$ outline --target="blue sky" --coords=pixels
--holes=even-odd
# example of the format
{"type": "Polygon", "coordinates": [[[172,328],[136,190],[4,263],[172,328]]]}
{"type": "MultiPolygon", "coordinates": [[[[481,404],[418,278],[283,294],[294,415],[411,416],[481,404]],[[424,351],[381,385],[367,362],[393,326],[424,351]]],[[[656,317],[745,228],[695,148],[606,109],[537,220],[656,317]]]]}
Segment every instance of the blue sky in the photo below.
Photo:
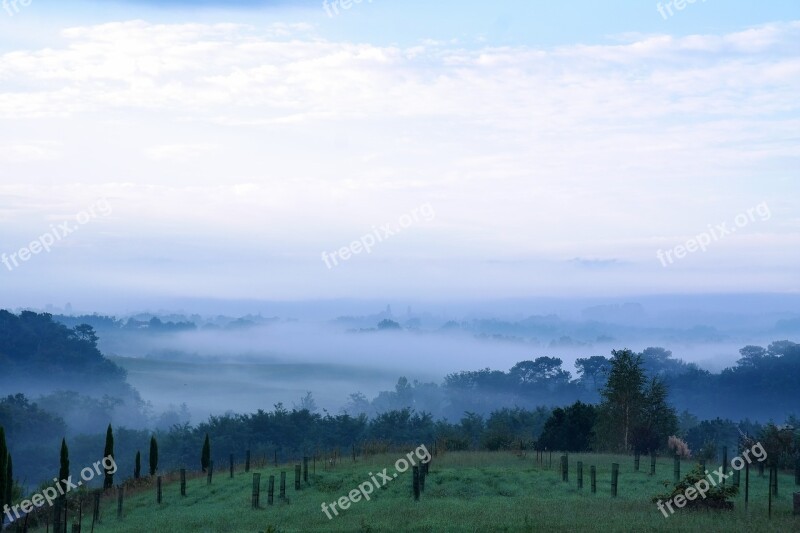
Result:
{"type": "Polygon", "coordinates": [[[800,12],[795,2],[696,2],[664,19],[653,2],[361,2],[330,18],[320,2],[302,3],[124,2],[83,3],[36,0],[11,14],[0,12],[0,254],[28,257],[11,268],[0,266],[0,294],[10,306],[85,299],[87,307],[118,296],[282,299],[410,296],[423,297],[597,296],[681,292],[799,292],[800,257],[799,175],[800,12]],[[43,252],[24,253],[54,225],[88,211],[104,198],[112,208],[43,252]],[[347,252],[383,226],[412,221],[365,252],[347,252]],[[712,230],[722,223],[737,230],[719,236],[712,230]],[[341,259],[333,268],[324,258],[335,252],[341,259]]]}

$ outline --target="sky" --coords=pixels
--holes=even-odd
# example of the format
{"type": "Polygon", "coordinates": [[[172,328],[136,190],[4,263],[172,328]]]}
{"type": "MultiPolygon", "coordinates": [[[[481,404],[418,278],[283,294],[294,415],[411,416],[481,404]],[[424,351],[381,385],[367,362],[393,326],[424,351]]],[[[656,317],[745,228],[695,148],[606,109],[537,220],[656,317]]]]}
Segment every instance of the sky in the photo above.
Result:
{"type": "Polygon", "coordinates": [[[369,1],[354,3],[266,1],[78,2],[34,0],[0,4],[0,308],[67,302],[100,310],[135,302],[187,298],[290,300],[341,298],[493,299],[516,297],[593,297],[681,293],[800,293],[800,137],[800,3],[699,0],[695,2],[369,1]]]}

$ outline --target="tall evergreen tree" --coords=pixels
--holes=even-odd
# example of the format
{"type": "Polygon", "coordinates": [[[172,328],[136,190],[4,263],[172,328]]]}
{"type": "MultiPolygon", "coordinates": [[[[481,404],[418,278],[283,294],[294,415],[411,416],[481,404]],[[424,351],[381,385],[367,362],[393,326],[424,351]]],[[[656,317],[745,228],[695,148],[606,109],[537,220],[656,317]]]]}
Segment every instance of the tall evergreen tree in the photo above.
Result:
{"type": "Polygon", "coordinates": [[[5,438],[4,428],[0,425],[0,506],[5,505],[9,498],[6,494],[7,486],[7,463],[9,455],[5,438]]]}
{"type": "Polygon", "coordinates": [[[600,406],[597,435],[598,439],[602,445],[616,451],[629,451],[633,429],[637,426],[645,400],[644,387],[646,379],[643,368],[642,357],[627,349],[623,350],[612,350],[612,357],[606,385],[601,392],[603,400],[600,406]]]}
{"type": "Polygon", "coordinates": [[[202,450],[201,457],[201,461],[202,471],[206,472],[210,465],[210,458],[211,454],[210,449],[210,441],[209,436],[210,435],[206,434],[204,444],[202,450]]]}
{"type": "Polygon", "coordinates": [[[141,456],[140,451],[137,451],[135,459],[134,472],[134,479],[140,479],[141,475],[141,456]]]}
{"type": "Polygon", "coordinates": [[[65,439],[62,439],[60,458],[59,483],[61,483],[64,491],[66,491],[67,488],[63,482],[63,481],[68,479],[70,470],[69,453],[68,448],[66,444],[65,439]]]}
{"type": "Polygon", "coordinates": [[[155,477],[158,467],[158,445],[155,436],[152,436],[150,443],[150,453],[149,457],[150,475],[155,477]]]}
{"type": "MultiPolygon", "coordinates": [[[[114,458],[114,440],[112,427],[109,423],[107,430],[104,454],[104,459],[109,457],[114,458]]],[[[113,472],[109,469],[105,469],[104,486],[104,490],[113,487],[113,472]]]]}

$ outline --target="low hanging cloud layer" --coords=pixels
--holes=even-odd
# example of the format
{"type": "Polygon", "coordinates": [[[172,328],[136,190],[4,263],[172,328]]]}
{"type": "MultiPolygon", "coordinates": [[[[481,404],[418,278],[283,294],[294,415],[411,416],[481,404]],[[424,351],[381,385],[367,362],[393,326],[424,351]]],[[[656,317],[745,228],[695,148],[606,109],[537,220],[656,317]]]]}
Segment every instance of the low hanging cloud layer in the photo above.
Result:
{"type": "Polygon", "coordinates": [[[797,55],[799,22],[773,23],[722,35],[628,35],[603,43],[537,48],[529,46],[476,47],[453,41],[428,41],[406,47],[330,40],[308,23],[276,23],[265,27],[234,24],[161,24],[137,20],[63,29],[57,45],[6,50],[0,56],[0,220],[5,228],[2,252],[14,252],[48,229],[48,225],[107,197],[115,212],[16,271],[10,296],[54,289],[40,280],[54,271],[74,289],[88,286],[219,297],[294,298],[408,293],[451,297],[468,288],[495,296],[553,292],[596,293],[741,290],[797,292],[798,243],[797,189],[800,65],[797,55]],[[427,202],[435,209],[437,218],[328,273],[320,253],[344,247],[381,224],[427,202]],[[715,225],[766,201],[772,216],[665,270],[655,257],[658,249],[671,249],[715,225]]]}

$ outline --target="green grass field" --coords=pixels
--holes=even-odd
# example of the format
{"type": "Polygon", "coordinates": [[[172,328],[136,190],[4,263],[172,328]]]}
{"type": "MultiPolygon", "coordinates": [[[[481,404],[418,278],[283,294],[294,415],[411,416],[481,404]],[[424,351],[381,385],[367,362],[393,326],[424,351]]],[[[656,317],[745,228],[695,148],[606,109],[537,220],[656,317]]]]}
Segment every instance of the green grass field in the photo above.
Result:
{"type": "MultiPolygon", "coordinates": [[[[659,459],[655,476],[649,476],[649,458],[642,457],[641,472],[634,472],[633,457],[602,455],[570,455],[570,482],[562,483],[555,453],[552,468],[537,465],[534,452],[522,458],[512,453],[453,452],[434,458],[421,500],[413,502],[411,469],[374,492],[370,501],[359,501],[329,520],[321,510],[321,503],[335,501],[369,479],[369,472],[394,471],[394,462],[404,455],[400,453],[343,461],[334,468],[323,471],[319,461],[302,491],[294,491],[294,466],[255,468],[247,475],[240,468],[231,480],[228,471],[216,471],[210,487],[203,476],[189,479],[186,498],[180,496],[179,485],[172,476],[163,485],[163,504],[157,505],[154,485],[126,492],[123,519],[116,517],[116,501],[113,495],[102,501],[101,523],[94,527],[98,533],[147,532],[362,532],[445,532],[624,531],[783,532],[800,531],[800,517],[792,516],[792,492],[798,491],[793,477],[782,473],[771,521],[767,516],[768,477],[759,477],[756,468],[751,469],[749,510],[745,512],[743,489],[736,499],[734,512],[682,511],[666,519],[650,501],[653,495],[664,492],[663,481],[673,479],[672,459],[659,459]],[[261,509],[251,509],[252,472],[262,473],[261,509]],[[611,498],[611,462],[620,463],[619,494],[611,498]],[[279,471],[287,471],[287,502],[278,501],[279,471]],[[266,486],[269,475],[276,475],[275,505],[268,507],[266,486]],[[576,461],[584,461],[584,489],[577,489],[576,461]],[[589,465],[597,466],[597,494],[590,492],[589,465]]],[[[91,513],[84,517],[83,532],[90,531],[91,513]]],[[[682,474],[688,471],[692,463],[683,462],[682,474]]]]}

